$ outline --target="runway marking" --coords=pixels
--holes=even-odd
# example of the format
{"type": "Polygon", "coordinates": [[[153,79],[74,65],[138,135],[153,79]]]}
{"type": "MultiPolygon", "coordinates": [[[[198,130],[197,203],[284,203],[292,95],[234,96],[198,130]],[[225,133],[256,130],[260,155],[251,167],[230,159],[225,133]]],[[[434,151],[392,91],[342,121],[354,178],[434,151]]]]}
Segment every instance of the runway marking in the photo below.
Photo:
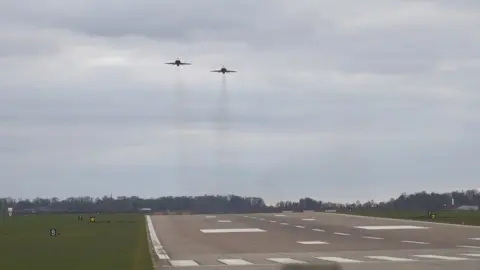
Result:
{"type": "Polygon", "coordinates": [[[245,216],[242,217],[249,218],[249,216],[247,216],[245,215],[245,216]]]}
{"type": "Polygon", "coordinates": [[[282,225],[290,225],[287,223],[279,223],[282,225]]]}
{"type": "Polygon", "coordinates": [[[314,231],[321,232],[326,232],[324,230],[320,229],[311,229],[314,231]]]}
{"type": "Polygon", "coordinates": [[[338,257],[314,257],[314,258],[322,260],[334,262],[341,263],[360,263],[364,261],[350,259],[346,258],[338,257]]]}
{"type": "Polygon", "coordinates": [[[232,221],[228,220],[219,220],[216,222],[223,223],[229,223],[232,221]]]}
{"type": "Polygon", "coordinates": [[[430,244],[426,242],[409,241],[407,240],[403,241],[400,241],[404,243],[419,244],[430,244]]]}
{"type": "Polygon", "coordinates": [[[432,255],[413,255],[413,256],[422,258],[433,259],[448,260],[453,261],[468,260],[467,258],[457,257],[446,256],[432,255]]]}
{"type": "Polygon", "coordinates": [[[467,248],[480,249],[480,246],[476,246],[464,245],[457,245],[457,247],[463,248],[467,248]]]}
{"type": "Polygon", "coordinates": [[[367,236],[363,236],[363,238],[370,239],[378,240],[382,240],[385,238],[377,237],[367,236]]]}
{"type": "Polygon", "coordinates": [[[301,228],[305,228],[305,226],[298,225],[294,227],[301,228]]]}
{"type": "Polygon", "coordinates": [[[392,261],[399,262],[416,261],[418,260],[416,260],[407,258],[403,258],[387,256],[364,256],[367,258],[381,260],[392,261]]]}
{"type": "Polygon", "coordinates": [[[267,258],[265,259],[271,261],[276,262],[282,264],[307,264],[307,262],[293,259],[289,258],[267,258]]]}
{"type": "Polygon", "coordinates": [[[354,228],[369,230],[393,230],[412,229],[430,229],[430,227],[415,226],[409,225],[396,225],[392,226],[354,226],[354,228]]]}
{"type": "Polygon", "coordinates": [[[285,217],[285,215],[283,214],[276,214],[273,216],[280,217],[285,217]]]}
{"type": "Polygon", "coordinates": [[[480,254],[471,253],[468,253],[464,254],[460,254],[458,255],[467,256],[476,257],[480,257],[480,254]]]}
{"type": "Polygon", "coordinates": [[[268,222],[275,223],[277,222],[275,220],[271,220],[268,222]]]}
{"type": "Polygon", "coordinates": [[[348,236],[351,234],[346,233],[334,232],[335,235],[348,236]]]}
{"type": "Polygon", "coordinates": [[[317,219],[312,218],[306,218],[301,220],[306,221],[313,221],[317,219]]]}
{"type": "Polygon", "coordinates": [[[254,264],[250,262],[245,260],[239,259],[219,259],[217,260],[227,265],[252,265],[254,264]]]}
{"type": "Polygon", "coordinates": [[[480,241],[480,238],[469,238],[469,240],[473,240],[480,241]]]}
{"type": "Polygon", "coordinates": [[[161,244],[155,231],[151,218],[147,214],[146,218],[147,224],[147,228],[156,256],[161,260],[168,260],[170,259],[168,255],[161,244]]]}
{"type": "Polygon", "coordinates": [[[229,229],[201,229],[200,231],[204,233],[229,233],[246,232],[264,232],[266,231],[258,228],[231,228],[229,229]]]}
{"type": "Polygon", "coordinates": [[[199,265],[196,261],[192,260],[170,260],[170,263],[175,267],[184,267],[195,266],[199,266],[199,265]]]}
{"type": "Polygon", "coordinates": [[[258,219],[264,221],[266,219],[262,218],[260,218],[258,219]]]}
{"type": "Polygon", "coordinates": [[[297,241],[297,243],[302,244],[308,245],[319,244],[329,244],[328,242],[318,241],[297,241]]]}
{"type": "Polygon", "coordinates": [[[216,216],[207,215],[207,216],[204,217],[208,219],[216,218],[216,216]]]}

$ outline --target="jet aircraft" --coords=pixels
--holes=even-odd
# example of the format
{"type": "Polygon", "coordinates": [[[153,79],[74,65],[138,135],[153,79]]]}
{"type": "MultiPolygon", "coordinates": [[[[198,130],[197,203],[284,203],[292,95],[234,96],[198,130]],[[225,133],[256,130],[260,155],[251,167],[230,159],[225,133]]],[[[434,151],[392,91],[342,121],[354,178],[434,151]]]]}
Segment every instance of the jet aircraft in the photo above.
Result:
{"type": "Polygon", "coordinates": [[[223,65],[222,68],[218,70],[213,70],[210,72],[224,73],[222,74],[236,72],[238,71],[230,70],[226,69],[223,65]]]}
{"type": "Polygon", "coordinates": [[[191,65],[191,63],[187,63],[183,62],[178,58],[173,62],[165,63],[166,64],[179,66],[182,65],[191,65]]]}

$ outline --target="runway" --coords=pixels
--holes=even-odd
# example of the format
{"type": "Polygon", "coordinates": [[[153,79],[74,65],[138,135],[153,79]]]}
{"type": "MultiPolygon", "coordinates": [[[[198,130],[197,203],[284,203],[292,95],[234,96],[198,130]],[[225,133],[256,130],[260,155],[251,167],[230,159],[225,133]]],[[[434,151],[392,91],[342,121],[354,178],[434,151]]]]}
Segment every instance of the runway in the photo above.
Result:
{"type": "Polygon", "coordinates": [[[387,266],[390,270],[411,269],[449,269],[453,267],[460,269],[474,269],[480,262],[480,228],[442,224],[400,220],[393,220],[352,216],[330,213],[299,213],[254,214],[240,215],[173,215],[151,216],[151,227],[158,237],[158,253],[165,254],[157,263],[157,269],[168,267],[179,268],[215,268],[276,269],[287,263],[310,264],[326,264],[336,262],[341,264],[344,269],[383,269],[387,266]]]}

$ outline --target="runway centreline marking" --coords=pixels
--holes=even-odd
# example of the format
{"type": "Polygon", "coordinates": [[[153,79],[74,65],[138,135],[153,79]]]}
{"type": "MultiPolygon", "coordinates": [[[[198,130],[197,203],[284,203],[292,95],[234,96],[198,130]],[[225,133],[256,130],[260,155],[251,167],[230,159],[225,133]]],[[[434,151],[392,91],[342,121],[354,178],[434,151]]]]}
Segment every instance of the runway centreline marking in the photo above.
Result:
{"type": "Polygon", "coordinates": [[[419,244],[426,245],[430,243],[425,242],[413,241],[405,240],[400,242],[404,243],[419,244]]]}
{"type": "Polygon", "coordinates": [[[199,230],[203,233],[235,233],[254,232],[265,232],[267,231],[257,228],[230,228],[228,229],[201,229],[199,230]]]}
{"type": "Polygon", "coordinates": [[[301,220],[305,221],[314,221],[317,219],[311,218],[306,218],[301,220]]]}
{"type": "Polygon", "coordinates": [[[480,246],[463,245],[458,245],[455,247],[464,248],[469,248],[476,249],[480,249],[480,246]]]}
{"type": "Polygon", "coordinates": [[[413,255],[413,256],[422,258],[433,259],[446,260],[453,261],[468,260],[468,258],[456,257],[449,256],[431,255],[413,255]]]}
{"type": "Polygon", "coordinates": [[[418,260],[406,258],[393,257],[389,256],[365,256],[366,258],[373,259],[384,260],[388,261],[401,262],[407,262],[416,261],[418,260]]]}
{"type": "Polygon", "coordinates": [[[285,215],[283,214],[276,214],[273,216],[280,217],[285,217],[285,215]]]}
{"type": "Polygon", "coordinates": [[[369,230],[395,230],[414,229],[430,229],[430,227],[415,226],[409,225],[393,225],[389,226],[354,226],[354,228],[369,230]]]}
{"type": "Polygon", "coordinates": [[[344,236],[348,236],[351,234],[346,233],[336,232],[333,233],[336,235],[344,236]]]}
{"type": "Polygon", "coordinates": [[[289,225],[289,223],[280,223],[280,225],[289,225]]]}
{"type": "Polygon", "coordinates": [[[297,241],[297,243],[302,244],[308,245],[323,244],[329,244],[328,242],[318,241],[297,241]]]}
{"type": "Polygon", "coordinates": [[[367,236],[362,236],[363,238],[377,240],[383,240],[384,238],[379,237],[367,236]]]}
{"type": "Polygon", "coordinates": [[[161,260],[168,260],[170,259],[168,255],[161,244],[156,233],[150,216],[146,215],[147,230],[151,240],[156,256],[161,260]]]}
{"type": "Polygon", "coordinates": [[[219,220],[216,222],[223,223],[231,223],[231,220],[219,220]]]}
{"type": "Polygon", "coordinates": [[[326,232],[324,230],[320,229],[312,229],[312,231],[321,232],[326,232]]]}
{"type": "Polygon", "coordinates": [[[305,226],[298,225],[294,227],[301,228],[305,228],[305,226]]]}
{"type": "Polygon", "coordinates": [[[313,257],[320,260],[330,261],[332,262],[343,263],[362,263],[363,261],[351,259],[339,257],[313,257]]]}
{"type": "Polygon", "coordinates": [[[469,238],[469,240],[480,241],[480,238],[469,238]]]}
{"type": "Polygon", "coordinates": [[[216,216],[208,215],[204,217],[208,219],[216,218],[216,216]]]}

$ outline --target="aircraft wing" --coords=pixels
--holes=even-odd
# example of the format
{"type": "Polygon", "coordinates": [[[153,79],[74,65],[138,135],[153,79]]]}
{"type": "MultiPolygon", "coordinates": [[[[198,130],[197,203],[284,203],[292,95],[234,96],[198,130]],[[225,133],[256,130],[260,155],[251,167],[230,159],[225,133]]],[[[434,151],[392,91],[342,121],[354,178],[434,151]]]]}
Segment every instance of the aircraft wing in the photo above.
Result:
{"type": "Polygon", "coordinates": [[[219,72],[219,73],[223,71],[219,70],[213,70],[210,72],[219,72]]]}
{"type": "Polygon", "coordinates": [[[172,65],[176,65],[176,63],[174,62],[167,62],[169,63],[164,63],[167,64],[172,65]]]}
{"type": "Polygon", "coordinates": [[[180,65],[191,65],[191,63],[180,63],[180,65]]]}
{"type": "Polygon", "coordinates": [[[238,71],[230,70],[225,71],[228,73],[233,73],[238,71]]]}

